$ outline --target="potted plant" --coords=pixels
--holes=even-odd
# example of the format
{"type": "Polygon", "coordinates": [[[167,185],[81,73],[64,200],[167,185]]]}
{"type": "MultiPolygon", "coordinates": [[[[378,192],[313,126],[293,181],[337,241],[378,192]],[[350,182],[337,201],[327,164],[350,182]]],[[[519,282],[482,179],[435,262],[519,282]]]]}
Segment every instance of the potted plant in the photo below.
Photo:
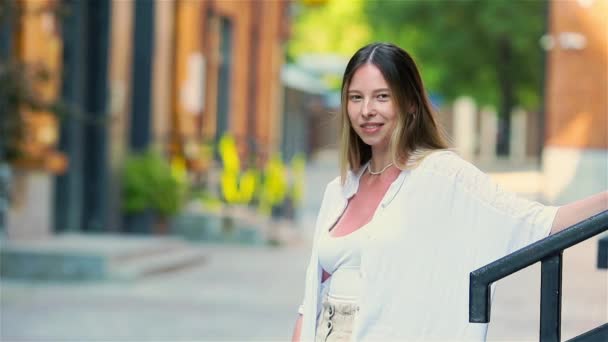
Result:
{"type": "Polygon", "coordinates": [[[184,176],[180,177],[167,160],[158,153],[151,151],[129,155],[125,160],[122,178],[122,193],[123,199],[122,206],[125,213],[126,232],[145,233],[151,232],[166,233],[169,219],[178,213],[185,203],[187,184],[184,176]]]}

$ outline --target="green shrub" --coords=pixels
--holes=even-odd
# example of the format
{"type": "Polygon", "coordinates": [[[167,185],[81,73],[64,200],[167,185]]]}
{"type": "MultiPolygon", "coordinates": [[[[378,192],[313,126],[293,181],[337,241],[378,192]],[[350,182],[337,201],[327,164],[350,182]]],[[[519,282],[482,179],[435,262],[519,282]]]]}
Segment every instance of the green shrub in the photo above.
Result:
{"type": "Polygon", "coordinates": [[[186,182],[175,175],[172,171],[171,165],[160,154],[153,152],[146,152],[144,153],[131,155],[125,161],[123,173],[123,210],[128,213],[140,213],[148,210],[152,210],[163,217],[169,217],[175,215],[180,211],[184,204],[187,186],[186,182]]]}

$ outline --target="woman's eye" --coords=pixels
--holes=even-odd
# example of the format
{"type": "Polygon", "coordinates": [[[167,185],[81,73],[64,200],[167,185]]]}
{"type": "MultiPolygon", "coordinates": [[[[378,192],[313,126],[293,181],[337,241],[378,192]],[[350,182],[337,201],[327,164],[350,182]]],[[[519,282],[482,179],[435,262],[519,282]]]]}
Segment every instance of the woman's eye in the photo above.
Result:
{"type": "Polygon", "coordinates": [[[378,97],[379,100],[384,101],[388,100],[390,97],[390,95],[388,94],[379,94],[378,97]]]}
{"type": "Polygon", "coordinates": [[[359,95],[350,95],[349,98],[351,101],[357,101],[361,99],[361,96],[359,95]]]}

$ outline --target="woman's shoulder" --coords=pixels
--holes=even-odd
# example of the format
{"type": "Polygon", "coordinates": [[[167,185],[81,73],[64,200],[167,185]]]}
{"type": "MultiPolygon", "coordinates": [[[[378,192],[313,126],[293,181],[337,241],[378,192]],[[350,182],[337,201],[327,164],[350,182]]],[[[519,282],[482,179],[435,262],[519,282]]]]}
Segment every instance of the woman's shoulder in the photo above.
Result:
{"type": "Polygon", "coordinates": [[[328,211],[330,211],[340,202],[342,186],[340,181],[340,177],[336,177],[327,184],[324,191],[320,204],[320,209],[319,216],[321,217],[325,216],[328,211]]]}
{"type": "Polygon", "coordinates": [[[326,184],[326,189],[338,189],[342,187],[341,177],[340,176],[337,176],[326,184]]]}
{"type": "Polygon", "coordinates": [[[433,151],[427,154],[419,164],[418,168],[427,171],[433,171],[447,175],[463,171],[470,172],[481,172],[475,166],[458,155],[454,150],[447,149],[433,151]]]}
{"type": "Polygon", "coordinates": [[[521,204],[513,193],[505,191],[485,173],[453,151],[438,151],[429,155],[425,161],[420,166],[420,174],[428,175],[433,178],[425,183],[440,191],[450,191],[464,194],[479,203],[483,203],[515,217],[517,211],[523,211],[527,205],[526,203],[521,204]]]}
{"type": "Polygon", "coordinates": [[[333,196],[334,194],[338,194],[340,193],[342,189],[342,185],[341,180],[339,176],[337,176],[326,184],[323,197],[326,198],[329,196],[333,196]]]}
{"type": "Polygon", "coordinates": [[[489,176],[480,170],[474,165],[464,159],[452,150],[437,150],[427,155],[417,168],[416,172],[420,174],[432,175],[436,179],[444,179],[455,185],[458,184],[468,191],[474,191],[484,187],[490,182],[489,176]]]}

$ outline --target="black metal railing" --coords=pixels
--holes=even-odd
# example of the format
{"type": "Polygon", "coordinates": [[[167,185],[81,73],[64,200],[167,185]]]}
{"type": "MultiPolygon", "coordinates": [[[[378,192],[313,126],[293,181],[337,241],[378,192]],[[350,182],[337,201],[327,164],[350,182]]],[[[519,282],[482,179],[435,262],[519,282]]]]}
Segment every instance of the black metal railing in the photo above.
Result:
{"type": "MultiPolygon", "coordinates": [[[[469,321],[476,323],[489,323],[491,302],[490,295],[490,284],[514,273],[537,262],[541,261],[540,341],[560,341],[561,335],[562,258],[563,250],[608,230],[608,210],[607,210],[537,242],[523,248],[476,270],[470,273],[469,316],[469,321]]],[[[574,338],[569,341],[608,341],[608,323],[574,338]]]]}
{"type": "Polygon", "coordinates": [[[597,267],[601,269],[608,269],[608,234],[604,234],[604,236],[598,240],[598,254],[597,267]]]}

